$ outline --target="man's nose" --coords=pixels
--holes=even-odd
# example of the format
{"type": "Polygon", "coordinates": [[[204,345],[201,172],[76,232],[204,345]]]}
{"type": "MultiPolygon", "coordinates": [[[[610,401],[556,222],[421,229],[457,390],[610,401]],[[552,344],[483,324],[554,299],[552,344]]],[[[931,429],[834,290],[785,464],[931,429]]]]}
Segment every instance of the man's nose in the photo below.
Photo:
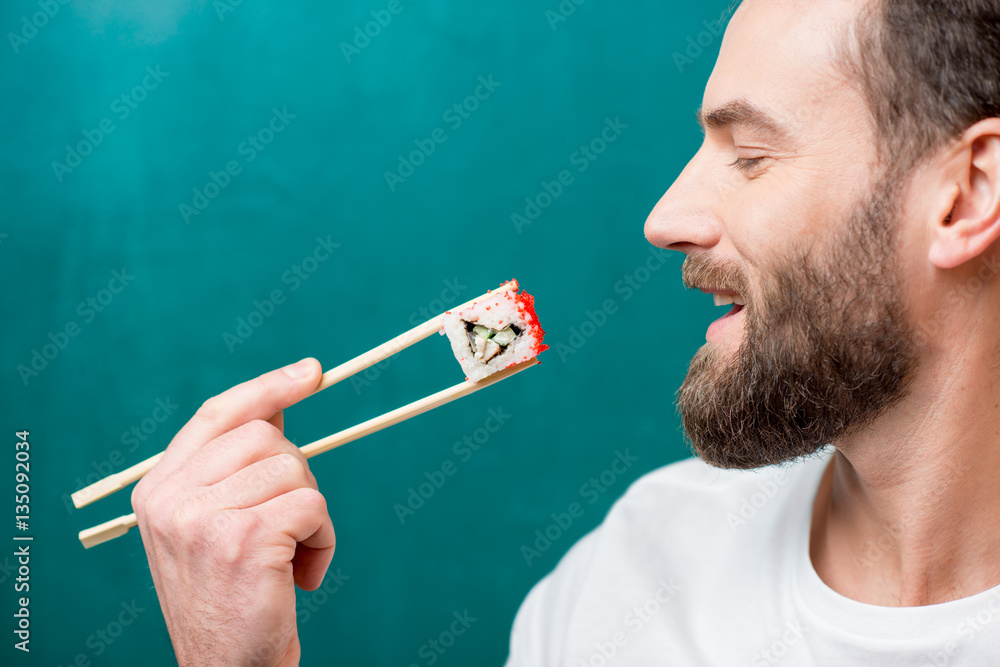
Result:
{"type": "Polygon", "coordinates": [[[694,250],[710,248],[720,242],[721,230],[715,211],[720,203],[718,189],[711,187],[711,179],[702,166],[704,160],[703,151],[699,151],[692,159],[652,210],[645,223],[644,232],[648,241],[658,247],[681,251],[686,254],[694,250]]]}

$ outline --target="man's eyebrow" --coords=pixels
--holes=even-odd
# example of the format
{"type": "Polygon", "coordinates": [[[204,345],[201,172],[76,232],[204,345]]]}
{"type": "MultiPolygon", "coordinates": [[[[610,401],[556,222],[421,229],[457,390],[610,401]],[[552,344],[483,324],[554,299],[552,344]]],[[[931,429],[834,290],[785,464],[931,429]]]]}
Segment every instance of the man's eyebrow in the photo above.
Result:
{"type": "Polygon", "coordinates": [[[707,110],[699,109],[697,113],[698,121],[704,132],[710,129],[717,130],[730,129],[734,127],[742,127],[770,135],[774,138],[780,139],[788,137],[788,132],[782,124],[764,111],[744,100],[734,100],[713,109],[707,110]]]}

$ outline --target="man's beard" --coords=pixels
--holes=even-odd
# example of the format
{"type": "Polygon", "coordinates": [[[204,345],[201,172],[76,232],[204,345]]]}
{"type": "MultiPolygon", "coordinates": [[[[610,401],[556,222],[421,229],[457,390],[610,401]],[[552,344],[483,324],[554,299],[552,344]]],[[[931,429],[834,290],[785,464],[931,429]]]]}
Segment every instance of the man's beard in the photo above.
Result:
{"type": "Polygon", "coordinates": [[[916,364],[915,331],[907,319],[898,268],[896,191],[891,181],[883,180],[857,204],[846,225],[811,248],[799,248],[784,260],[787,268],[775,270],[774,278],[763,278],[757,296],[750,293],[742,269],[734,265],[715,266],[702,254],[688,256],[681,270],[686,285],[736,288],[745,298],[745,336],[734,359],[724,357],[708,343],[697,352],[677,396],[678,409],[694,452],[709,464],[725,468],[752,468],[787,461],[809,454],[869,424],[905,394],[916,364]]]}

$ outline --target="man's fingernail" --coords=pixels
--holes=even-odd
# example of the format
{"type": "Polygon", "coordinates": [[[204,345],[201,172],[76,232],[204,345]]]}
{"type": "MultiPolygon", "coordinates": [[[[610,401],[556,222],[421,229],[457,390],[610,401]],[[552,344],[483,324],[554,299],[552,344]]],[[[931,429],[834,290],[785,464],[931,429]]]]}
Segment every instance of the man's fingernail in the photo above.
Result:
{"type": "Polygon", "coordinates": [[[292,365],[287,366],[283,370],[289,377],[296,380],[305,377],[309,374],[309,370],[311,366],[311,360],[307,358],[300,361],[292,365]]]}

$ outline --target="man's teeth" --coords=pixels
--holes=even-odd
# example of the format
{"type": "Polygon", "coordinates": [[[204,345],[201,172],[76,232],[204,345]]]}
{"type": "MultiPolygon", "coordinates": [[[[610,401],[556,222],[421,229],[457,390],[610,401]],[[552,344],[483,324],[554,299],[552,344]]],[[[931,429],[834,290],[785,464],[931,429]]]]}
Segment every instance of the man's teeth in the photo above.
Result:
{"type": "Polygon", "coordinates": [[[723,306],[733,304],[741,306],[745,306],[745,301],[742,296],[732,296],[717,294],[713,294],[714,302],[715,306],[723,306]]]}

